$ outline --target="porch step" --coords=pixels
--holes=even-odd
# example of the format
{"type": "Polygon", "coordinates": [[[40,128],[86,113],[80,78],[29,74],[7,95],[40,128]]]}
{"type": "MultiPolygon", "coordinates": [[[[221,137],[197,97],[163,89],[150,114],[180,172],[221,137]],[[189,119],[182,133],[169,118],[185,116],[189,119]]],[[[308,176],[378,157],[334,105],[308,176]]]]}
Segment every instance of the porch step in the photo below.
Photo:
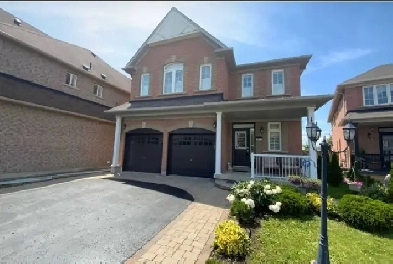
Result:
{"type": "Polygon", "coordinates": [[[252,171],[250,169],[250,167],[246,166],[235,166],[231,169],[235,172],[248,172],[252,171]]]}

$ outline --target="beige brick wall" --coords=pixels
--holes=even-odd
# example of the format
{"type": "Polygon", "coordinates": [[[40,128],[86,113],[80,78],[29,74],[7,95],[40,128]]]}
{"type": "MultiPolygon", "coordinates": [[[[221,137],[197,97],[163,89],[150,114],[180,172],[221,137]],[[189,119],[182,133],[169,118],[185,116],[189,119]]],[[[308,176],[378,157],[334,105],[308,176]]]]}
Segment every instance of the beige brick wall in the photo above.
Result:
{"type": "Polygon", "coordinates": [[[79,168],[110,166],[106,161],[111,161],[113,150],[113,146],[114,124],[110,124],[88,119],[73,116],[12,103],[0,101],[0,173],[9,173],[43,171],[48,171],[60,169],[79,168]]]}
{"type": "Polygon", "coordinates": [[[97,80],[85,74],[77,72],[64,64],[60,63],[26,47],[9,40],[2,38],[0,47],[0,72],[12,75],[19,78],[31,81],[38,84],[70,94],[111,107],[113,107],[117,104],[123,104],[129,100],[129,93],[114,88],[106,82],[97,80]],[[68,71],[77,75],[77,90],[65,85],[66,74],[68,71]],[[104,86],[103,98],[99,98],[93,95],[93,88],[95,83],[104,86]]]}

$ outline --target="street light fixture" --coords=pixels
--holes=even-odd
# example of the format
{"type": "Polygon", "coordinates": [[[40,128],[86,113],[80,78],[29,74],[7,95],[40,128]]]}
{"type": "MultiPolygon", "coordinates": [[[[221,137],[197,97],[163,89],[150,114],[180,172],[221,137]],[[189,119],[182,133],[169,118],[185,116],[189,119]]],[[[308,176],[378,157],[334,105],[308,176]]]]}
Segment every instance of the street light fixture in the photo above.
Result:
{"type": "MultiPolygon", "coordinates": [[[[328,154],[329,152],[336,153],[340,153],[345,152],[348,148],[350,142],[354,140],[355,135],[356,131],[356,127],[350,122],[344,126],[343,131],[344,138],[347,142],[347,145],[345,149],[341,151],[332,151],[330,147],[332,147],[327,143],[325,135],[321,143],[322,161],[322,170],[321,201],[321,222],[320,237],[316,262],[318,264],[330,264],[328,244],[327,223],[327,170],[328,154]]],[[[312,121],[307,125],[306,130],[308,138],[312,141],[312,148],[316,150],[314,146],[320,137],[322,130],[312,121]]]]}

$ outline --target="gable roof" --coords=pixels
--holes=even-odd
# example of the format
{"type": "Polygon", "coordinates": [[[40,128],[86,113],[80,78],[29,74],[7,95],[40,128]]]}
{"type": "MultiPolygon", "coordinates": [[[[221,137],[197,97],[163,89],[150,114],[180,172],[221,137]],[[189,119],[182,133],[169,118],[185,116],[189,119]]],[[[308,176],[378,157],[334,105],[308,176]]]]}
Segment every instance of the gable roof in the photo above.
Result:
{"type": "Polygon", "coordinates": [[[108,83],[121,90],[130,93],[131,87],[131,79],[114,69],[90,50],[53,38],[32,26],[22,21],[21,25],[14,24],[14,16],[11,14],[0,9],[0,36],[3,36],[29,47],[39,52],[79,70],[92,77],[108,83]],[[90,66],[90,62],[92,65],[92,70],[87,71],[83,69],[83,64],[90,66]],[[105,80],[102,78],[101,73],[106,76],[105,80]]]}
{"type": "Polygon", "coordinates": [[[343,82],[336,87],[333,100],[329,112],[328,118],[328,122],[332,122],[334,114],[337,110],[338,105],[340,101],[343,96],[343,91],[347,85],[351,85],[362,84],[363,82],[383,80],[386,79],[393,79],[393,64],[383,64],[385,65],[380,65],[369,70],[343,82]]]}
{"type": "Polygon", "coordinates": [[[173,7],[171,9],[160,22],[153,31],[150,35],[123,69],[126,70],[132,68],[136,63],[139,59],[141,55],[145,52],[150,44],[164,40],[167,40],[182,36],[184,36],[195,33],[200,33],[206,37],[217,49],[224,49],[228,48],[228,47],[189,18],[177,9],[177,8],[173,7]]]}
{"type": "Polygon", "coordinates": [[[382,79],[393,78],[393,64],[385,64],[376,67],[365,72],[341,83],[341,85],[345,85],[361,83],[361,82],[377,80],[382,79]]]}

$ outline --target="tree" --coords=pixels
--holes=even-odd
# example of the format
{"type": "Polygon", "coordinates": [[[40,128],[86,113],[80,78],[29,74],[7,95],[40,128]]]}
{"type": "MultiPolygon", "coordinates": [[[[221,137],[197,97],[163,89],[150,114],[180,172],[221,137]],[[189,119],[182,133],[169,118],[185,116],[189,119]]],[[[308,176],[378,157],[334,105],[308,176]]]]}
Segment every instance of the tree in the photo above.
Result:
{"type": "Polygon", "coordinates": [[[332,136],[330,135],[326,137],[326,140],[329,145],[332,146],[333,142],[332,144],[332,136]]]}
{"type": "Polygon", "coordinates": [[[335,153],[333,153],[331,157],[331,161],[330,168],[328,175],[328,184],[334,187],[338,187],[343,181],[343,173],[341,168],[339,165],[339,159],[337,154],[335,153]]]}
{"type": "Polygon", "coordinates": [[[304,151],[308,151],[309,149],[309,145],[308,144],[304,144],[302,147],[304,151]]]}

